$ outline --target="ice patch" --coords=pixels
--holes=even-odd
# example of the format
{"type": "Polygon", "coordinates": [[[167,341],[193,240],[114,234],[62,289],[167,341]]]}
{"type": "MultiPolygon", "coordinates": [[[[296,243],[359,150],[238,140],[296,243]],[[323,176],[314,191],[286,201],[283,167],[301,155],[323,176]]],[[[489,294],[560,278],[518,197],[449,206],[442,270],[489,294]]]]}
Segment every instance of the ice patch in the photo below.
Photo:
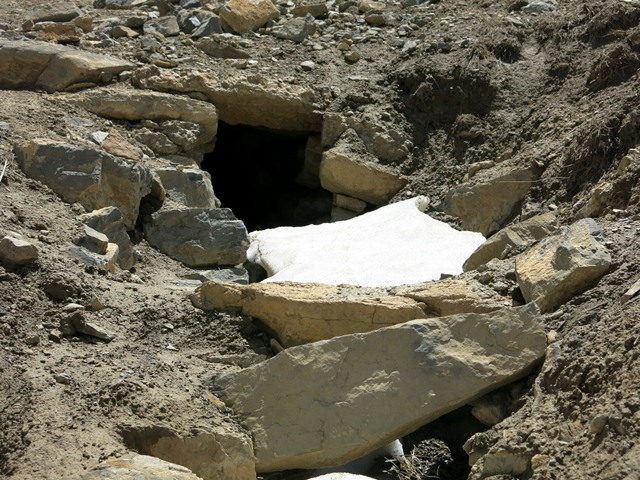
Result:
{"type": "Polygon", "coordinates": [[[419,283],[439,279],[442,274],[455,275],[461,273],[463,262],[486,240],[480,233],[455,230],[447,224],[434,219],[422,212],[428,205],[428,197],[420,196],[390,205],[352,219],[341,222],[300,227],[284,227],[252,232],[249,236],[251,243],[247,254],[249,261],[259,264],[266,270],[269,276],[264,282],[288,281],[313,282],[336,285],[345,284],[380,287],[419,283]]]}

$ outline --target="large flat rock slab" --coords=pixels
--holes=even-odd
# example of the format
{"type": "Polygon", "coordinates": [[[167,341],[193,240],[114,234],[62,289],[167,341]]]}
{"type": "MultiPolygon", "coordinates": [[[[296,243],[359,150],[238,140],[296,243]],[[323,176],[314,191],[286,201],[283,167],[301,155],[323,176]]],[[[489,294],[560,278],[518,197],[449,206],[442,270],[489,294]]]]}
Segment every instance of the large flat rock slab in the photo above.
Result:
{"type": "Polygon", "coordinates": [[[528,301],[535,301],[543,313],[551,311],[574,296],[583,292],[595,285],[610,268],[612,259],[605,245],[602,231],[593,219],[587,218],[578,221],[568,227],[563,227],[555,234],[545,238],[526,252],[516,258],[516,277],[524,298],[528,301]]]}
{"type": "Polygon", "coordinates": [[[282,344],[287,347],[352,333],[365,332],[419,318],[425,318],[426,314],[421,303],[412,299],[388,295],[383,290],[318,284],[289,282],[242,285],[227,283],[208,282],[197,289],[191,299],[197,308],[210,309],[236,310],[259,319],[278,334],[282,344]]]}
{"type": "Polygon", "coordinates": [[[330,224],[312,225],[301,227],[282,227],[274,229],[252,232],[250,236],[251,245],[248,254],[249,260],[263,266],[270,276],[266,282],[279,281],[313,282],[339,285],[346,284],[377,287],[419,283],[439,279],[443,273],[453,275],[462,273],[462,264],[477,247],[484,242],[484,237],[478,233],[458,231],[443,222],[437,221],[422,212],[428,203],[426,197],[418,197],[393,204],[349,220],[330,224]]]}
{"type": "Polygon", "coordinates": [[[48,92],[61,91],[74,84],[87,83],[100,83],[105,73],[111,77],[134,67],[132,63],[118,58],[74,49],[70,47],[35,41],[15,41],[0,39],[0,88],[40,88],[48,92]]]}
{"type": "Polygon", "coordinates": [[[253,433],[257,472],[302,468],[319,468],[340,465],[360,457],[421,426],[491,390],[514,380],[523,375],[544,356],[545,332],[539,322],[539,311],[533,303],[524,307],[503,309],[487,314],[464,314],[432,319],[417,320],[367,333],[341,336],[333,339],[287,349],[269,360],[236,373],[227,374],[217,380],[218,395],[232,408],[244,427],[253,433]]]}

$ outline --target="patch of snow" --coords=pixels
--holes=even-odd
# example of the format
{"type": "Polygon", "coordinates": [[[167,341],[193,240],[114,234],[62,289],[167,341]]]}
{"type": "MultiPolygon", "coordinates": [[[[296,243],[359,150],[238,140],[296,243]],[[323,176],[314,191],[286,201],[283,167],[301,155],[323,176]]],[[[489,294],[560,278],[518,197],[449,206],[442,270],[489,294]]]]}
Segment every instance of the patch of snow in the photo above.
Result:
{"type": "Polygon", "coordinates": [[[252,232],[249,236],[251,243],[247,254],[249,261],[262,265],[270,276],[264,282],[288,281],[311,282],[337,285],[348,284],[375,287],[393,286],[418,283],[439,279],[442,274],[455,275],[461,273],[463,262],[486,240],[480,233],[456,230],[447,224],[434,219],[423,212],[429,203],[427,197],[420,196],[390,205],[352,219],[341,222],[300,227],[284,227],[252,232]]]}

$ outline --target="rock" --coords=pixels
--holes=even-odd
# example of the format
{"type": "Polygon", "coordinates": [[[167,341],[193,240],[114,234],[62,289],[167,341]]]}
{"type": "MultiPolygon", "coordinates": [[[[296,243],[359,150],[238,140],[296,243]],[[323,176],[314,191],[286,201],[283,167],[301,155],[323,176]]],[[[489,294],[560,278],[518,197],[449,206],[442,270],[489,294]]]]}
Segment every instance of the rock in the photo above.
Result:
{"type": "Polygon", "coordinates": [[[367,206],[366,202],[344,195],[338,194],[334,194],[334,205],[343,209],[345,209],[359,214],[363,212],[367,206]]]}
{"type": "Polygon", "coordinates": [[[238,34],[243,34],[254,30],[265,25],[266,23],[279,17],[279,12],[271,0],[229,0],[220,8],[219,15],[224,27],[238,34]]]}
{"type": "Polygon", "coordinates": [[[144,232],[150,244],[164,253],[190,267],[204,267],[218,265],[237,265],[245,262],[248,243],[247,232],[243,223],[237,219],[229,209],[216,209],[186,208],[173,210],[162,210],[151,215],[150,221],[144,223],[144,232]]]}
{"type": "Polygon", "coordinates": [[[410,298],[425,305],[425,312],[431,315],[444,316],[461,313],[488,313],[510,305],[505,300],[492,289],[474,280],[468,279],[448,279],[444,280],[399,287],[392,290],[392,294],[410,298]]]}
{"type": "Polygon", "coordinates": [[[187,97],[147,91],[123,90],[115,91],[105,89],[79,93],[75,98],[80,105],[95,114],[106,118],[121,119],[132,121],[147,120],[179,120],[200,125],[199,135],[191,143],[201,149],[210,149],[216,136],[218,119],[216,108],[209,103],[187,97]]]}
{"type": "Polygon", "coordinates": [[[216,383],[218,394],[239,418],[243,426],[253,433],[257,472],[266,472],[300,468],[319,468],[342,464],[359,457],[465,404],[487,392],[525,375],[545,354],[545,336],[535,304],[524,307],[503,309],[487,314],[464,314],[434,319],[417,320],[363,334],[348,335],[285,350],[267,361],[238,372],[224,375],[216,383]]]}
{"type": "Polygon", "coordinates": [[[121,135],[117,129],[111,128],[104,139],[100,144],[104,150],[112,155],[134,161],[138,161],[142,160],[142,153],[139,148],[134,146],[125,138],[121,135]]]}
{"type": "Polygon", "coordinates": [[[82,12],[73,1],[63,0],[59,0],[51,2],[42,2],[35,10],[30,17],[31,20],[36,23],[41,22],[68,22],[79,16],[82,12]]]}
{"type": "Polygon", "coordinates": [[[94,0],[94,8],[119,9],[132,9],[136,7],[145,5],[149,0],[94,0]]]}
{"type": "Polygon", "coordinates": [[[369,331],[419,318],[426,318],[425,312],[419,302],[406,298],[388,295],[385,291],[356,287],[290,282],[241,285],[228,283],[208,282],[197,288],[192,298],[194,306],[207,310],[224,310],[237,312],[254,317],[260,320],[270,329],[276,332],[283,346],[287,347],[335,337],[341,335],[369,331]]]}
{"type": "Polygon", "coordinates": [[[615,192],[613,184],[609,182],[600,182],[591,192],[586,204],[578,211],[578,218],[597,217],[613,202],[618,194],[615,192]]]}
{"type": "Polygon", "coordinates": [[[89,32],[93,31],[93,17],[90,15],[82,15],[73,19],[72,23],[79,28],[85,32],[89,32]]]}
{"type": "Polygon", "coordinates": [[[107,251],[109,240],[106,235],[95,230],[85,224],[83,234],[74,240],[74,244],[85,248],[91,252],[96,253],[103,256],[107,251]]]}
{"type": "Polygon", "coordinates": [[[290,9],[290,13],[297,17],[305,17],[306,15],[310,15],[316,18],[323,18],[328,16],[328,8],[326,0],[296,0],[294,7],[290,9]]]}
{"type": "Polygon", "coordinates": [[[149,147],[155,153],[159,155],[168,155],[177,153],[180,150],[178,146],[169,139],[165,134],[160,132],[150,131],[148,129],[144,129],[135,134],[136,140],[149,147]]]}
{"type": "Polygon", "coordinates": [[[214,209],[220,206],[220,202],[215,196],[211,183],[210,173],[196,168],[181,168],[165,167],[154,170],[160,179],[168,197],[172,200],[186,207],[209,209],[214,209]]]}
{"type": "Polygon", "coordinates": [[[222,34],[223,32],[220,19],[217,15],[212,15],[212,16],[203,21],[192,33],[192,38],[201,38],[210,36],[216,34],[222,34]]]}
{"type": "Polygon", "coordinates": [[[501,230],[491,237],[476,250],[463,265],[463,271],[468,271],[473,270],[495,258],[501,258],[505,254],[513,247],[519,247],[530,244],[547,236],[557,230],[557,220],[556,216],[552,211],[533,217],[505,228],[501,230]]]}
{"type": "Polygon", "coordinates": [[[179,120],[167,120],[162,122],[161,122],[159,126],[163,133],[168,137],[170,141],[179,146],[186,151],[195,150],[201,145],[199,140],[204,134],[203,127],[197,123],[179,120]]]}
{"type": "Polygon", "coordinates": [[[447,195],[443,203],[445,213],[459,217],[462,221],[463,228],[488,235],[500,229],[503,223],[513,216],[518,206],[525,196],[537,175],[532,168],[511,166],[501,163],[492,168],[478,172],[471,181],[454,187],[447,195]]]}
{"type": "Polygon", "coordinates": [[[371,154],[385,162],[395,163],[399,162],[408,155],[409,151],[406,145],[408,139],[398,129],[388,122],[384,122],[380,117],[379,113],[375,111],[368,111],[360,118],[351,117],[347,120],[347,124],[354,129],[364,144],[366,148],[371,154]]]}
{"type": "Polygon", "coordinates": [[[539,14],[542,13],[546,13],[555,11],[558,7],[550,2],[538,1],[529,1],[528,4],[521,8],[522,12],[539,14]]]}
{"type": "Polygon", "coordinates": [[[223,44],[208,38],[203,38],[197,45],[207,54],[215,58],[250,58],[250,55],[244,51],[228,45],[223,44]]]}
{"type": "Polygon", "coordinates": [[[322,147],[332,147],[340,137],[348,128],[346,121],[340,114],[334,113],[326,113],[323,118],[321,140],[322,147]]]}
{"type": "Polygon", "coordinates": [[[124,38],[122,37],[131,38],[136,38],[140,36],[140,33],[128,27],[121,25],[117,25],[112,28],[111,35],[115,38],[124,38]]]}
{"type": "Polygon", "coordinates": [[[82,334],[94,337],[109,342],[116,338],[116,335],[87,321],[84,312],[80,311],[77,311],[62,319],[60,323],[60,329],[63,334],[67,335],[82,334]]]}
{"type": "Polygon", "coordinates": [[[108,237],[109,241],[118,245],[119,251],[117,260],[118,266],[124,270],[128,270],[135,265],[136,259],[131,240],[125,228],[120,210],[116,207],[105,207],[80,216],[79,220],[94,229],[104,234],[108,237]]]}
{"type": "Polygon", "coordinates": [[[196,280],[203,282],[232,283],[245,284],[249,284],[249,272],[243,267],[234,267],[232,268],[224,268],[212,270],[203,270],[181,276],[181,278],[196,280]]]}
{"type": "Polygon", "coordinates": [[[118,259],[119,249],[118,245],[113,243],[109,243],[104,254],[95,253],[83,247],[75,246],[69,248],[66,253],[71,259],[83,265],[87,271],[97,271],[101,273],[115,273],[118,259]]]}
{"type": "Polygon", "coordinates": [[[528,251],[516,257],[516,275],[519,286],[526,301],[535,301],[543,313],[551,311],[573,297],[592,287],[610,269],[611,257],[605,246],[602,231],[593,219],[582,219],[567,227],[562,227],[557,233],[542,240],[528,251]]]}
{"type": "Polygon", "coordinates": [[[462,262],[485,240],[479,233],[461,232],[422,213],[428,204],[427,197],[416,197],[381,208],[377,210],[343,222],[302,227],[286,227],[252,232],[250,236],[251,244],[248,255],[250,261],[261,265],[271,276],[265,281],[284,281],[313,282],[338,285],[347,284],[377,287],[417,283],[439,279],[442,273],[455,274],[462,273],[462,262]]]}
{"type": "Polygon", "coordinates": [[[392,197],[408,183],[406,179],[380,166],[370,162],[361,161],[352,155],[346,154],[335,148],[324,152],[319,173],[322,187],[332,192],[346,195],[377,205],[382,205],[389,201],[392,197]]]}
{"type": "Polygon", "coordinates": [[[144,34],[148,34],[152,32],[156,32],[166,37],[177,36],[180,32],[180,28],[178,24],[177,20],[175,16],[164,16],[159,18],[150,20],[146,22],[143,27],[144,34]]]}
{"type": "Polygon", "coordinates": [[[310,71],[314,70],[317,66],[317,64],[315,62],[311,61],[304,61],[300,63],[300,67],[305,71],[310,71]]]}
{"type": "Polygon", "coordinates": [[[314,90],[308,86],[285,83],[280,80],[255,73],[247,76],[241,73],[231,71],[223,78],[210,74],[194,71],[180,75],[167,71],[147,76],[144,72],[140,72],[132,80],[138,87],[166,91],[174,91],[191,93],[199,92],[205,95],[218,111],[220,120],[232,125],[241,124],[251,126],[266,127],[277,130],[287,130],[297,132],[319,132],[322,124],[321,104],[314,90]]]}
{"type": "MultiPolygon", "coordinates": [[[[226,426],[205,427],[199,426],[191,429],[188,434],[182,435],[172,429],[162,426],[151,425],[140,427],[126,426],[119,432],[129,448],[180,465],[187,467],[203,480],[256,480],[256,475],[251,440],[245,432],[230,427],[226,426]]],[[[177,478],[170,474],[165,480],[177,478]]],[[[218,402],[222,403],[211,394],[207,394],[218,402]]],[[[140,476],[135,478],[149,478],[140,476]]]]}
{"type": "Polygon", "coordinates": [[[0,39],[0,88],[40,88],[48,92],[61,91],[74,84],[89,83],[101,83],[104,74],[114,77],[122,72],[133,68],[133,64],[118,58],[77,50],[68,47],[42,42],[33,41],[27,42],[0,39]]]}
{"type": "Polygon", "coordinates": [[[61,44],[75,44],[79,43],[83,32],[72,23],[48,23],[46,24],[38,24],[36,25],[38,32],[37,38],[40,40],[50,42],[55,42],[61,44]]]}
{"type": "Polygon", "coordinates": [[[359,11],[362,13],[365,13],[371,10],[382,10],[386,8],[385,3],[373,0],[359,0],[357,3],[359,11]]]}
{"type": "Polygon", "coordinates": [[[120,209],[126,230],[133,230],[137,219],[141,199],[151,193],[152,179],[151,171],[144,165],[113,156],[99,150],[41,139],[37,139],[16,147],[15,152],[18,164],[26,175],[42,182],[69,203],[81,203],[88,211],[114,205],[120,209]]]}
{"type": "Polygon", "coordinates": [[[307,37],[315,32],[316,28],[313,24],[309,22],[304,18],[297,17],[287,22],[275,31],[274,29],[274,36],[280,39],[289,40],[298,43],[303,42],[307,37]]]}
{"type": "Polygon", "coordinates": [[[127,454],[120,457],[107,460],[93,467],[81,476],[81,480],[103,480],[107,479],[116,480],[133,480],[141,478],[149,480],[164,480],[168,479],[177,480],[203,480],[186,467],[163,461],[158,458],[150,456],[134,454],[127,454]]]}
{"type": "Polygon", "coordinates": [[[620,302],[624,304],[625,303],[635,296],[640,292],[640,279],[638,279],[622,296],[620,300],[620,302]]]}
{"type": "Polygon", "coordinates": [[[39,254],[38,250],[32,243],[10,236],[4,236],[0,242],[0,261],[15,265],[22,265],[32,263],[37,261],[39,254]]]}

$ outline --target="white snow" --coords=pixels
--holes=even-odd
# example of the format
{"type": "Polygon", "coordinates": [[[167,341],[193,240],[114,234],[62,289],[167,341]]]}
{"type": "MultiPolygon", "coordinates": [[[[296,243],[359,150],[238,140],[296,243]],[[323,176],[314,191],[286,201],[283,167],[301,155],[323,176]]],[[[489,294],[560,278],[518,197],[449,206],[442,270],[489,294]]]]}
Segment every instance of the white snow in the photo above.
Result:
{"type": "Polygon", "coordinates": [[[418,283],[439,279],[442,273],[454,275],[462,272],[462,264],[485,239],[480,233],[455,230],[447,224],[434,219],[422,212],[428,205],[428,198],[421,196],[389,205],[350,220],[340,222],[300,227],[285,227],[253,232],[249,235],[251,243],[248,252],[248,258],[251,262],[260,264],[270,276],[264,282],[288,281],[311,282],[339,285],[344,284],[379,287],[418,283]]]}

